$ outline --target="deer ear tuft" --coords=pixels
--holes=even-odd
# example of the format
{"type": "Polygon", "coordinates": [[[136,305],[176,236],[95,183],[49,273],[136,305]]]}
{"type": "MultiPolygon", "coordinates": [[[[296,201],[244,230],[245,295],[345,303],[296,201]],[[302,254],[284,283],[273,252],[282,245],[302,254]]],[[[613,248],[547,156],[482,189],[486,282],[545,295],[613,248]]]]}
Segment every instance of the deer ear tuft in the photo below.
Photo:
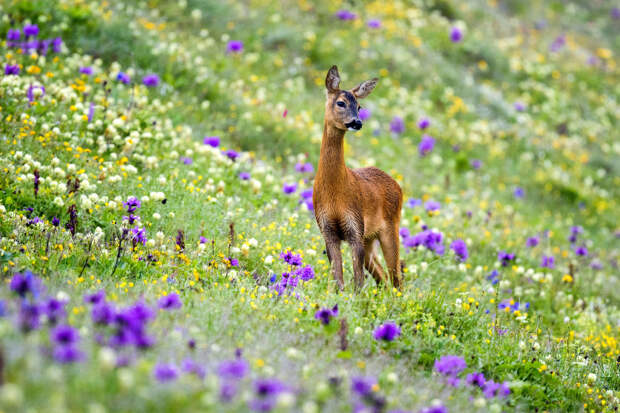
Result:
{"type": "Polygon", "coordinates": [[[350,91],[357,99],[362,99],[368,96],[373,90],[378,82],[378,78],[373,78],[373,79],[365,81],[361,83],[350,91]]]}
{"type": "Polygon", "coordinates": [[[329,69],[326,77],[325,82],[326,87],[329,93],[335,93],[339,91],[340,78],[336,64],[329,69]]]}

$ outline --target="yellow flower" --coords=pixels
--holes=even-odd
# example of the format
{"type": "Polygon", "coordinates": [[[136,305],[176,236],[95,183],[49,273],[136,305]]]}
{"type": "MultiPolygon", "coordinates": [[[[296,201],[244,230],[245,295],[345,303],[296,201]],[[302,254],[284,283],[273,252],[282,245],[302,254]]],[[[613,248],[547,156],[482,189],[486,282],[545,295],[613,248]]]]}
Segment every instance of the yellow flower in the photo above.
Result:
{"type": "Polygon", "coordinates": [[[573,282],[573,278],[570,274],[566,274],[562,277],[562,281],[567,283],[571,283],[573,282]]]}

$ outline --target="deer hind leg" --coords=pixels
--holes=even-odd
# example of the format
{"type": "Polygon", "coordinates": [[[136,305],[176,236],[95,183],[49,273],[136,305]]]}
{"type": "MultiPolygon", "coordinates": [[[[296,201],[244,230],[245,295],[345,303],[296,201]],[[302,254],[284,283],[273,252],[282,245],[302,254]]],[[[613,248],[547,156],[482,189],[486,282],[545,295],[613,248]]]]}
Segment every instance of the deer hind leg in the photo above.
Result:
{"type": "Polygon", "coordinates": [[[379,238],[381,246],[388,269],[391,281],[393,286],[399,289],[402,287],[402,282],[400,270],[399,249],[399,237],[398,232],[395,228],[391,228],[388,230],[380,232],[379,238]]]}
{"type": "Polygon", "coordinates": [[[387,280],[386,275],[378,259],[377,252],[377,239],[373,239],[369,240],[365,240],[364,245],[365,254],[364,259],[364,265],[367,271],[372,275],[375,280],[376,284],[379,285],[387,280]]]}

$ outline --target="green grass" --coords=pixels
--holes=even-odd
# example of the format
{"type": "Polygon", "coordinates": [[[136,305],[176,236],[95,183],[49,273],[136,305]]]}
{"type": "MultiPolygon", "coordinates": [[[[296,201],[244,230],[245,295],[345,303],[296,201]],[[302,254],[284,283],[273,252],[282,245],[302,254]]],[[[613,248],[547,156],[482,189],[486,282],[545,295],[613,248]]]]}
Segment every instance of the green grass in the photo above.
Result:
{"type": "Polygon", "coordinates": [[[287,385],[276,402],[275,411],[348,411],[358,402],[384,410],[418,411],[439,403],[454,411],[612,411],[618,407],[619,310],[618,253],[618,137],[617,44],[610,2],[534,2],[526,9],[518,2],[449,1],[358,3],[238,1],[162,1],[105,3],[14,1],[1,6],[0,34],[28,23],[38,23],[41,38],[63,37],[65,52],[32,57],[0,43],[0,65],[21,64],[21,75],[0,77],[0,261],[0,351],[5,363],[0,369],[0,411],[246,411],[256,397],[253,380],[274,377],[287,385]],[[369,276],[361,293],[353,292],[350,252],[344,247],[346,290],[336,291],[313,215],[300,200],[300,190],[312,188],[312,174],[295,173],[296,162],[317,163],[323,122],[325,72],[337,63],[346,88],[375,75],[381,78],[376,90],[361,104],[373,113],[360,133],[346,135],[346,160],[350,167],[376,165],[398,179],[407,198],[440,201],[439,214],[405,206],[401,225],[416,234],[424,224],[443,234],[446,252],[441,256],[424,249],[400,250],[406,266],[403,292],[377,286],[369,276]],[[66,299],[67,323],[79,329],[82,362],[61,365],[53,360],[49,321],[28,334],[17,328],[20,301],[8,286],[15,272],[30,270],[44,279],[48,295],[66,299]],[[155,309],[160,296],[178,292],[184,307],[170,312],[160,310],[148,329],[156,344],[147,350],[101,346],[83,294],[101,289],[117,308],[142,300],[155,309]],[[291,271],[278,255],[287,248],[299,253],[317,276],[279,297],[270,278],[291,271]],[[222,402],[219,391],[227,383],[216,373],[220,362],[234,358],[237,347],[251,367],[231,401],[222,402]],[[136,213],[149,241],[144,245],[123,240],[117,260],[127,197],[147,197],[136,213]],[[156,363],[180,363],[188,356],[207,368],[205,379],[183,374],[176,381],[160,383],[152,377],[156,363]],[[510,387],[510,396],[485,399],[480,390],[465,384],[465,375],[477,371],[510,387]],[[455,389],[434,368],[435,361],[448,354],[462,356],[468,365],[455,389]],[[373,330],[387,320],[399,324],[403,334],[391,343],[374,340],[373,330]],[[235,163],[201,143],[204,136],[220,135],[222,148],[242,151],[235,163]],[[373,398],[362,399],[350,389],[353,377],[374,377],[373,398]],[[314,317],[317,309],[338,304],[340,314],[325,328],[314,317]],[[467,240],[470,258],[460,264],[448,246],[455,239],[467,240]],[[424,132],[438,140],[432,154],[419,157],[417,146],[424,132]],[[72,203],[78,210],[78,233],[73,238],[65,226],[72,203]],[[531,305],[519,314],[498,309],[498,303],[512,300],[531,305]],[[30,106],[25,90],[40,83],[47,93],[30,106]],[[404,118],[406,129],[402,135],[391,134],[388,123],[395,115],[404,118]],[[496,259],[499,250],[515,252],[517,260],[503,268],[496,259]],[[333,14],[342,7],[358,13],[356,21],[339,21],[333,14]],[[148,73],[158,73],[163,83],[148,89],[140,81],[148,73]],[[462,43],[449,42],[450,27],[466,26],[462,43]],[[244,41],[243,53],[227,54],[225,44],[231,39],[244,41]],[[564,33],[568,44],[556,54],[549,51],[550,43],[564,33]],[[542,254],[555,256],[555,269],[540,268],[542,254]],[[421,132],[415,124],[422,115],[431,118],[431,128],[421,132]],[[132,75],[131,86],[115,81],[119,69],[132,75]],[[572,225],[584,228],[574,246],[568,240],[572,225]],[[70,194],[61,186],[78,177],[81,188],[70,194]],[[283,183],[300,185],[293,195],[282,194],[283,183]],[[367,18],[380,18],[382,29],[367,28],[367,18]],[[42,176],[38,195],[33,190],[35,168],[42,176]],[[526,238],[540,235],[540,246],[526,247],[526,238]],[[494,268],[500,272],[498,285],[486,279],[494,268]],[[588,257],[576,256],[576,245],[587,245],[588,257]],[[95,68],[92,76],[78,74],[83,65],[95,68]],[[92,121],[85,119],[91,102],[95,103],[92,121]],[[50,225],[53,216],[62,219],[59,229],[50,225]],[[513,196],[516,186],[524,189],[524,198],[513,196]],[[523,113],[514,109],[515,101],[526,104],[523,113]],[[228,256],[239,260],[238,268],[228,265],[228,256]],[[346,319],[347,331],[339,335],[340,321],[346,319]],[[251,180],[241,181],[239,172],[250,172],[251,180]],[[475,158],[483,163],[478,171],[470,165],[475,158]],[[178,230],[183,232],[184,249],[177,242],[178,230]],[[535,23],[544,18],[546,27],[535,30],[535,23]],[[595,66],[586,61],[592,55],[599,57],[595,66]],[[45,222],[29,224],[35,215],[45,222]]]}

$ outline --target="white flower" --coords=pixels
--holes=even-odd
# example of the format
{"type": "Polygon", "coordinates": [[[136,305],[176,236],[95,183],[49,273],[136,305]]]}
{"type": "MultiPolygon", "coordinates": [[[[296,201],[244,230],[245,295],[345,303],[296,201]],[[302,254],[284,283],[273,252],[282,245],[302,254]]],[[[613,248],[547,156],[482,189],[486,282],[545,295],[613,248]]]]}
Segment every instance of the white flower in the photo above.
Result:
{"type": "Polygon", "coordinates": [[[161,219],[161,215],[159,213],[155,212],[156,213],[153,213],[152,217],[154,218],[152,219],[159,220],[161,219]]]}
{"type": "Polygon", "coordinates": [[[264,263],[268,265],[269,265],[273,263],[273,257],[270,255],[269,255],[264,258],[264,263]]]}
{"type": "Polygon", "coordinates": [[[55,199],[53,201],[54,205],[61,207],[64,206],[64,202],[61,197],[55,197],[55,199]]]}

